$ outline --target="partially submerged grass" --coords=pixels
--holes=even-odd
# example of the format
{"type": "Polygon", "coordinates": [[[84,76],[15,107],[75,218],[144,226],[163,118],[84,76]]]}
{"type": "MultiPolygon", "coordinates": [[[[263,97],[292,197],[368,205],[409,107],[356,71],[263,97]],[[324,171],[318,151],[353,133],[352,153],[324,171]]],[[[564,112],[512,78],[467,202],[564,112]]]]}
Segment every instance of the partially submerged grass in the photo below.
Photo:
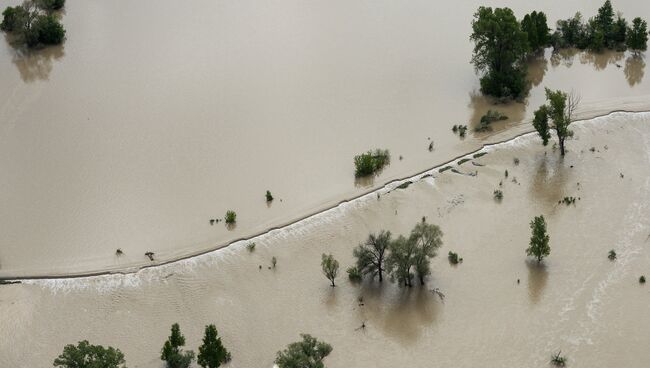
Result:
{"type": "Polygon", "coordinates": [[[477,158],[481,157],[488,154],[486,153],[488,152],[480,152],[475,154],[474,153],[473,158],[477,158]]]}
{"type": "Polygon", "coordinates": [[[403,183],[396,187],[396,189],[405,189],[412,184],[412,181],[407,181],[403,183]]]}
{"type": "Polygon", "coordinates": [[[466,162],[470,161],[470,159],[468,158],[464,158],[460,160],[456,163],[459,165],[461,165],[466,162]]]}
{"type": "Polygon", "coordinates": [[[561,355],[561,351],[558,351],[558,353],[554,354],[551,359],[551,363],[555,366],[558,367],[562,367],[566,366],[567,359],[566,357],[561,355]]]}
{"type": "Polygon", "coordinates": [[[439,168],[439,173],[441,173],[448,170],[452,169],[452,166],[448,166],[450,165],[444,167],[440,169],[439,168]]]}

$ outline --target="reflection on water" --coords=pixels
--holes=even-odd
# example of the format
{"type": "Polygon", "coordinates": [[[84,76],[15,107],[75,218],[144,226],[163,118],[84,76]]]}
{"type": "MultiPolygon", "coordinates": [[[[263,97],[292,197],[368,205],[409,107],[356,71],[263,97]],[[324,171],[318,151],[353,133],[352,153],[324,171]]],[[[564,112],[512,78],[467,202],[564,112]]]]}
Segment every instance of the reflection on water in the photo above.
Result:
{"type": "Polygon", "coordinates": [[[552,55],[551,53],[550,59],[551,65],[555,68],[562,65],[568,68],[573,65],[574,57],[581,51],[575,48],[564,48],[566,49],[553,50],[552,55]]]}
{"type": "MultiPolygon", "coordinates": [[[[545,155],[539,158],[532,180],[530,188],[531,198],[534,198],[536,203],[545,206],[546,209],[553,209],[557,203],[565,194],[564,190],[569,176],[568,170],[564,165],[564,157],[559,155],[559,149],[552,148],[546,151],[545,155]]],[[[541,145],[541,138],[538,143],[541,145]]],[[[552,140],[549,145],[553,144],[552,140]]]]}
{"type": "Polygon", "coordinates": [[[528,293],[532,304],[538,304],[540,301],[547,283],[548,277],[548,271],[544,263],[528,259],[526,263],[528,270],[528,293]]]}
{"type": "Polygon", "coordinates": [[[627,58],[625,63],[624,72],[629,85],[632,87],[641,82],[643,78],[644,74],[645,62],[643,55],[632,55],[627,58]]]}
{"type": "Polygon", "coordinates": [[[543,80],[546,73],[548,69],[548,61],[545,56],[543,52],[540,52],[531,57],[528,62],[528,78],[533,86],[538,86],[543,80]]]}
{"type": "Polygon", "coordinates": [[[604,70],[608,65],[612,64],[620,68],[621,66],[620,62],[624,56],[624,52],[610,51],[605,51],[600,53],[590,52],[584,52],[580,53],[580,62],[583,64],[591,64],[596,71],[604,70]]]}
{"type": "Polygon", "coordinates": [[[53,62],[60,59],[64,56],[64,49],[63,45],[58,45],[36,50],[31,50],[23,48],[17,48],[13,50],[12,61],[16,66],[20,74],[22,80],[27,83],[44,80],[48,80],[53,66],[53,62]]]}

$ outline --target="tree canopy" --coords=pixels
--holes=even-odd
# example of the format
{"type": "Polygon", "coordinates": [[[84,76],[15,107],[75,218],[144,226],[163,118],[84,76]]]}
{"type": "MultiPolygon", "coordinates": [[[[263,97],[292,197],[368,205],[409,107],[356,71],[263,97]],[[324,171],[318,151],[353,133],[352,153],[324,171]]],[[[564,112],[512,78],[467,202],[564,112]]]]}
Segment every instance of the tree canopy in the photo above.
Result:
{"type": "Polygon", "coordinates": [[[76,346],[71,344],[65,346],[61,355],[56,358],[53,363],[54,367],[69,368],[126,368],[124,356],[120,350],[112,347],[105,348],[99,345],[92,345],[86,340],[79,342],[76,346]]]}
{"type": "Polygon", "coordinates": [[[638,17],[635,17],[632,22],[632,27],[628,28],[627,33],[627,38],[626,43],[628,48],[629,48],[638,54],[638,52],[647,50],[648,33],[647,22],[638,17]]]}
{"type": "Polygon", "coordinates": [[[565,156],[565,140],[574,134],[568,127],[572,122],[574,113],[580,101],[580,97],[573,93],[568,94],[559,90],[554,91],[546,88],[546,92],[547,104],[541,106],[534,113],[533,125],[539,135],[542,139],[543,145],[547,145],[550,138],[550,129],[554,130],[558,138],[561,155],[565,156]],[[552,125],[548,124],[551,120],[552,125]]]}
{"type": "Polygon", "coordinates": [[[231,360],[231,355],[223,345],[217,331],[216,327],[213,323],[205,327],[205,333],[203,339],[203,343],[199,348],[199,353],[197,357],[197,363],[204,368],[217,368],[223,364],[231,360]]]}
{"type": "Polygon", "coordinates": [[[480,81],[482,93],[501,98],[519,98],[525,94],[527,84],[525,79],[526,75],[523,60],[529,49],[527,34],[523,31],[512,10],[508,8],[493,8],[481,6],[474,15],[472,23],[472,32],[470,39],[475,44],[471,61],[477,70],[484,73],[480,81]]]}
{"type": "Polygon", "coordinates": [[[363,275],[369,275],[373,278],[378,277],[379,281],[383,282],[383,274],[385,270],[385,262],[391,241],[391,231],[381,231],[378,235],[370,234],[365,242],[361,244],[353,250],[353,255],[357,258],[357,268],[363,275]]]}
{"type": "Polygon", "coordinates": [[[331,283],[331,287],[335,287],[335,279],[338,273],[339,267],[339,263],[331,254],[327,255],[322,253],[322,260],[321,264],[323,273],[331,283]]]}
{"type": "Polygon", "coordinates": [[[538,262],[541,262],[543,258],[550,254],[549,237],[547,233],[547,227],[543,215],[534,217],[530,224],[532,231],[529,247],[525,250],[528,256],[534,256],[538,262]]]}
{"type": "Polygon", "coordinates": [[[547,23],[547,18],[545,14],[546,13],[534,11],[531,13],[525,15],[521,22],[521,28],[527,35],[528,44],[531,51],[537,51],[544,48],[550,44],[551,35],[550,34],[550,30],[547,23]]]}
{"type": "Polygon", "coordinates": [[[278,352],[275,362],[279,368],[323,368],[325,367],[322,360],[331,353],[332,349],[331,345],[320,341],[308,334],[301,334],[302,341],[292,343],[284,350],[278,352]]]}
{"type": "MultiPolygon", "coordinates": [[[[51,13],[53,6],[58,6],[59,2],[42,0],[27,0],[23,4],[13,7],[7,7],[3,12],[3,18],[0,24],[0,29],[13,35],[16,39],[30,47],[35,47],[39,45],[53,45],[62,43],[65,37],[65,30],[55,15],[51,13]]],[[[64,3],[60,3],[62,7],[64,3]]]]}
{"type": "Polygon", "coordinates": [[[166,342],[165,342],[161,352],[161,360],[165,361],[167,368],[188,368],[194,358],[194,352],[191,351],[183,352],[181,347],[185,345],[185,337],[181,334],[179,325],[178,323],[174,323],[171,328],[171,334],[166,342]]]}

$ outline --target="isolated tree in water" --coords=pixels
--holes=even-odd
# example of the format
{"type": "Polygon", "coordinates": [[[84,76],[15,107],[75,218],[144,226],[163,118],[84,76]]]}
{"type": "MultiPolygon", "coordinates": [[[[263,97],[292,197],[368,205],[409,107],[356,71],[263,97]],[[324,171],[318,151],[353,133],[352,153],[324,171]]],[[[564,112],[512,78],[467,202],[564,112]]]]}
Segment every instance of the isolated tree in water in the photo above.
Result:
{"type": "Polygon", "coordinates": [[[165,342],[161,352],[161,360],[165,361],[167,368],[188,368],[194,358],[194,352],[190,351],[183,352],[181,347],[185,345],[185,338],[181,333],[178,323],[174,323],[171,328],[171,334],[166,342],[165,342]]]}
{"type": "Polygon", "coordinates": [[[424,278],[430,274],[430,259],[437,255],[437,250],[442,246],[442,237],[443,233],[437,225],[425,223],[424,221],[417,224],[411,232],[409,239],[415,246],[415,252],[413,258],[413,263],[416,274],[420,281],[420,285],[424,285],[424,278]]]}
{"type": "Polygon", "coordinates": [[[493,8],[481,6],[474,15],[472,23],[472,32],[470,39],[475,44],[471,61],[474,65],[476,70],[484,73],[480,81],[481,91],[486,94],[501,98],[518,98],[523,96],[527,87],[524,59],[528,51],[528,45],[527,34],[523,30],[510,8],[493,8]]]}
{"type": "Polygon", "coordinates": [[[538,262],[541,262],[543,258],[550,254],[549,238],[547,231],[546,223],[543,215],[534,217],[530,224],[532,231],[529,247],[525,250],[528,256],[536,257],[538,262]]]}
{"type": "Polygon", "coordinates": [[[84,340],[79,342],[77,346],[70,344],[65,346],[62,354],[54,360],[53,367],[70,368],[126,368],[124,356],[120,350],[112,347],[105,348],[99,345],[91,345],[88,341],[84,340]]]}
{"type": "Polygon", "coordinates": [[[378,277],[379,281],[383,282],[383,274],[385,271],[385,261],[388,254],[389,248],[391,241],[391,235],[390,231],[381,231],[378,235],[370,234],[366,242],[361,244],[352,251],[357,260],[357,267],[360,272],[365,275],[369,275],[373,278],[378,277]]]}
{"type": "Polygon", "coordinates": [[[219,336],[215,325],[212,324],[205,327],[205,333],[203,339],[203,343],[199,348],[199,353],[197,357],[197,363],[204,368],[216,368],[231,360],[231,355],[222,344],[221,339],[219,336]]]}
{"type": "Polygon", "coordinates": [[[302,341],[289,344],[285,350],[278,352],[275,362],[279,368],[323,368],[325,367],[322,361],[332,350],[331,345],[320,341],[308,334],[301,334],[302,341]]]}
{"type": "Polygon", "coordinates": [[[635,56],[638,56],[641,51],[645,51],[647,49],[648,33],[647,22],[638,17],[633,19],[631,28],[628,28],[626,35],[626,43],[627,47],[634,51],[635,56]]]}
{"type": "Polygon", "coordinates": [[[546,87],[546,96],[548,103],[541,106],[534,113],[533,125],[542,139],[543,145],[547,145],[551,136],[550,131],[554,130],[558,138],[561,155],[565,156],[565,140],[573,135],[573,131],[569,130],[569,125],[572,123],[575,111],[580,101],[580,97],[572,92],[569,94],[559,90],[553,91],[546,87]]]}
{"type": "Polygon", "coordinates": [[[332,287],[335,287],[335,279],[338,273],[339,267],[339,263],[331,254],[327,255],[322,253],[322,260],[321,264],[323,273],[330,281],[332,287]]]}

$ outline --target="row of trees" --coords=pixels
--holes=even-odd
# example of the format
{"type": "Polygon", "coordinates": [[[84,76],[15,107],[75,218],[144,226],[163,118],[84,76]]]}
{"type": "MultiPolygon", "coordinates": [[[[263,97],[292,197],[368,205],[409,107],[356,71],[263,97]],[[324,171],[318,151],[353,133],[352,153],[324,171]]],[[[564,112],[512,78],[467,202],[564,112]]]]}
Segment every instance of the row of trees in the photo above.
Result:
{"type": "MultiPolygon", "coordinates": [[[[443,233],[437,225],[425,223],[424,219],[413,228],[408,238],[401,235],[394,240],[390,231],[381,231],[377,234],[370,234],[367,240],[353,250],[353,254],[356,259],[356,266],[347,270],[351,277],[359,277],[368,276],[373,279],[377,278],[382,283],[385,275],[389,275],[391,280],[408,287],[413,286],[413,279],[417,278],[421,285],[425,285],[425,278],[431,273],[430,260],[437,255],[437,250],[441,247],[443,233]]],[[[335,279],[338,273],[339,263],[330,255],[323,254],[321,266],[324,274],[330,281],[332,286],[335,287],[335,279]]]]}
{"type": "MultiPolygon", "coordinates": [[[[100,345],[93,345],[85,340],[75,345],[70,344],[65,346],[62,353],[54,360],[53,367],[68,368],[126,368],[124,354],[118,349],[111,347],[106,348],[100,345]]],[[[289,344],[285,350],[278,351],[275,361],[279,368],[323,368],[322,360],[333,350],[329,344],[320,341],[308,334],[301,334],[301,341],[289,344]]],[[[231,360],[231,355],[223,345],[214,324],[206,326],[202,344],[199,348],[199,353],[196,357],[197,363],[204,368],[217,368],[231,360]]],[[[171,326],[171,334],[163,346],[161,353],[161,357],[167,368],[189,368],[196,355],[192,351],[182,351],[185,344],[185,339],[177,322],[171,326]]]]}
{"type": "Polygon", "coordinates": [[[482,73],[480,84],[482,93],[504,99],[521,99],[527,92],[529,85],[526,79],[527,72],[525,63],[528,56],[550,46],[556,48],[575,47],[600,51],[606,48],[621,50],[628,48],[634,51],[635,55],[647,49],[648,31],[646,22],[638,17],[633,19],[631,27],[620,14],[615,19],[611,2],[607,0],[599,10],[597,15],[584,24],[579,12],[573,18],[557,21],[557,30],[551,35],[544,12],[534,12],[526,14],[520,23],[510,8],[479,7],[472,22],[472,32],[470,39],[475,44],[471,61],[477,71],[482,73]]]}
{"type": "Polygon", "coordinates": [[[648,37],[647,22],[639,17],[634,18],[630,26],[621,13],[615,14],[610,0],[606,0],[603,6],[599,8],[596,16],[588,19],[585,23],[580,12],[576,13],[572,18],[557,21],[556,30],[552,37],[552,45],[556,48],[576,47],[580,49],[588,49],[599,52],[605,49],[610,49],[622,51],[628,48],[636,53],[646,50],[648,37]]]}
{"type": "Polygon", "coordinates": [[[12,35],[15,41],[20,44],[24,44],[30,47],[35,47],[41,45],[53,45],[62,43],[65,37],[65,30],[54,12],[60,9],[64,6],[65,0],[26,0],[23,4],[13,7],[9,6],[2,12],[3,18],[0,24],[0,30],[4,31],[12,35]]]}

